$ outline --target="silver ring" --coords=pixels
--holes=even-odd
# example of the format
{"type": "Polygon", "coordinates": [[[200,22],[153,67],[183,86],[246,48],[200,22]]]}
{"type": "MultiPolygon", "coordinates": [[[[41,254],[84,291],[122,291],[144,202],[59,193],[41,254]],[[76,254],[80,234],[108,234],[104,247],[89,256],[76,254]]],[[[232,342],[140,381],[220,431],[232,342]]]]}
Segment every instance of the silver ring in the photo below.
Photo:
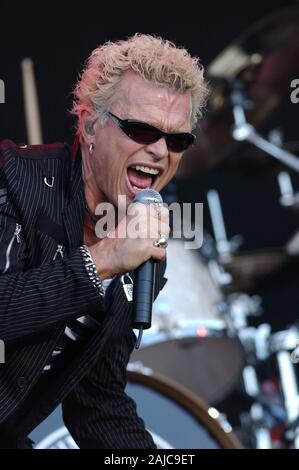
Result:
{"type": "Polygon", "coordinates": [[[159,239],[159,240],[156,241],[152,244],[156,247],[167,248],[168,244],[167,240],[165,236],[161,235],[159,239]]]}

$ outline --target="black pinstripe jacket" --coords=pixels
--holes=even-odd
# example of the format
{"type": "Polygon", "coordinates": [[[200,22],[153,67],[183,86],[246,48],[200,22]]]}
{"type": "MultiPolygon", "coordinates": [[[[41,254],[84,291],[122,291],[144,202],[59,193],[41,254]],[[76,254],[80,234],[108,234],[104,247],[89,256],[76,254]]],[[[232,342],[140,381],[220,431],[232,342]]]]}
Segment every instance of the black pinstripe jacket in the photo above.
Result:
{"type": "MultiPolygon", "coordinates": [[[[8,140],[0,142],[0,337],[5,343],[5,364],[0,364],[0,446],[18,447],[20,442],[62,401],[64,421],[79,448],[152,448],[154,444],[141,419],[137,416],[135,404],[124,392],[126,381],[126,366],[133,348],[134,336],[131,327],[131,307],[124,294],[119,277],[115,278],[110,287],[109,303],[105,308],[88,278],[81,257],[79,247],[83,242],[84,195],[81,171],[81,156],[74,145],[72,149],[66,144],[21,147],[8,140]],[[95,312],[103,319],[102,326],[87,343],[70,356],[66,353],[52,370],[41,374],[68,320],[95,312]],[[58,245],[63,245],[64,257],[55,256],[58,245]]],[[[159,263],[155,287],[156,296],[164,282],[165,263],[159,263]]]]}

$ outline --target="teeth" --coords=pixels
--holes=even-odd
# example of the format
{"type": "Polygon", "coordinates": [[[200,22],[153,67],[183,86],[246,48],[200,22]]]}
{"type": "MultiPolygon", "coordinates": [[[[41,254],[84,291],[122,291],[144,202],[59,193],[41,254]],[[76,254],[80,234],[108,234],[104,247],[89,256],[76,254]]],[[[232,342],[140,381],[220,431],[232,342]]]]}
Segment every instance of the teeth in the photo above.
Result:
{"type": "MultiPolygon", "coordinates": [[[[131,186],[134,188],[134,189],[139,191],[143,189],[143,188],[140,188],[134,185],[131,186]]],[[[149,188],[144,188],[146,189],[151,189],[149,188]]]]}
{"type": "Polygon", "coordinates": [[[159,174],[159,170],[157,169],[150,168],[145,166],[137,165],[136,166],[132,166],[132,168],[142,172],[155,175],[159,174]]]}

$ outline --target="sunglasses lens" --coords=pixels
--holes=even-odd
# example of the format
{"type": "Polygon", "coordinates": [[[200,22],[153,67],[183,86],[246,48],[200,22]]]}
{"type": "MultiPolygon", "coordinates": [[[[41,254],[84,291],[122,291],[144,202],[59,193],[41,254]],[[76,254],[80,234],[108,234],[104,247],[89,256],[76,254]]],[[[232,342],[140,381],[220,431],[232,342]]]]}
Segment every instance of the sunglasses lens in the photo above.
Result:
{"type": "Polygon", "coordinates": [[[195,137],[193,134],[189,133],[180,133],[178,134],[174,134],[167,137],[167,144],[169,149],[175,152],[179,153],[184,151],[188,148],[194,143],[195,137]]]}
{"type": "Polygon", "coordinates": [[[158,129],[151,125],[146,123],[135,121],[128,121],[122,121],[122,129],[128,137],[138,143],[145,144],[151,144],[157,141],[163,137],[166,137],[166,140],[168,148],[173,151],[179,153],[184,151],[194,143],[195,137],[192,133],[175,133],[165,136],[165,134],[158,129]]]}
{"type": "Polygon", "coordinates": [[[123,129],[128,136],[132,139],[138,143],[145,144],[150,144],[158,140],[161,136],[158,129],[144,123],[140,123],[136,122],[137,123],[128,123],[126,127],[123,129]]]}

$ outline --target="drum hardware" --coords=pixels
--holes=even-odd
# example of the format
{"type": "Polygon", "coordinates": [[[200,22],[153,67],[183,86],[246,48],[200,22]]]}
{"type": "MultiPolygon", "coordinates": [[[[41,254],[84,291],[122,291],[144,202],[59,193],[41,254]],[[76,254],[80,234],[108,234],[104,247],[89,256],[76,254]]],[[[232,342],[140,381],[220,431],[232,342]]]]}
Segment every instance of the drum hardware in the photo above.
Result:
{"type": "MultiPolygon", "coordinates": [[[[216,305],[218,316],[225,322],[227,335],[238,338],[244,352],[245,364],[242,368],[242,379],[246,395],[252,399],[249,411],[241,416],[242,426],[252,440],[252,447],[267,448],[292,446],[297,448],[298,408],[298,393],[295,374],[294,353],[284,341],[278,346],[278,337],[271,333],[271,326],[265,323],[256,327],[249,326],[249,317],[262,314],[261,299],[245,294],[253,289],[257,281],[287,265],[289,261],[288,254],[299,254],[299,237],[297,233],[287,248],[255,253],[237,253],[241,241],[234,244],[227,236],[218,193],[211,189],[207,195],[214,235],[216,252],[207,262],[213,281],[222,294],[216,305]]],[[[294,60],[298,56],[299,38],[298,22],[299,10],[297,6],[279,12],[256,25],[226,49],[208,68],[209,78],[215,82],[209,105],[210,113],[201,124],[200,137],[196,146],[188,152],[180,167],[178,177],[194,176],[197,170],[203,167],[207,168],[225,161],[245,140],[261,151],[272,156],[279,163],[299,171],[299,161],[294,153],[283,147],[281,134],[274,129],[267,138],[262,137],[256,130],[265,118],[281,101],[293,78],[298,75],[298,61],[294,60]]],[[[298,198],[293,189],[288,174],[284,171],[278,177],[281,193],[281,205],[297,208],[298,198]]],[[[268,168],[275,166],[274,161],[267,157],[268,168]]],[[[285,336],[291,338],[291,332],[286,329],[285,336]]],[[[239,166],[244,166],[240,158],[239,166]]]]}
{"type": "Polygon", "coordinates": [[[232,330],[237,334],[240,334],[241,331],[247,327],[247,317],[256,317],[260,316],[263,312],[261,305],[262,304],[262,300],[260,296],[254,295],[251,296],[245,293],[234,293],[227,296],[227,304],[228,306],[226,315],[228,316],[227,320],[231,325],[232,330]]]}
{"type": "MultiPolygon", "coordinates": [[[[272,160],[263,152],[260,159],[252,158],[247,163],[240,157],[239,152],[243,147],[240,141],[235,140],[231,133],[235,118],[240,123],[245,124],[242,120],[242,108],[238,118],[239,110],[235,109],[235,117],[230,97],[233,86],[236,90],[235,80],[243,84],[245,98],[242,105],[246,110],[246,121],[256,129],[260,127],[266,119],[282,102],[290,88],[290,83],[298,75],[299,9],[297,4],[292,7],[281,9],[260,20],[237,38],[222,51],[207,67],[207,76],[212,89],[207,106],[209,111],[195,131],[199,135],[194,147],[187,151],[177,173],[177,178],[185,178],[194,177],[198,171],[219,167],[231,169],[232,160],[238,152],[234,168],[244,174],[252,164],[259,172],[262,166],[268,171],[276,167],[279,160],[272,160]]],[[[251,129],[247,127],[241,136],[243,138],[251,129]]],[[[291,162],[295,161],[292,155],[291,162]]],[[[257,137],[254,132],[252,136],[257,137]]]]}
{"type": "MultiPolygon", "coordinates": [[[[261,315],[262,311],[261,304],[262,299],[258,296],[250,296],[245,293],[235,292],[226,294],[218,304],[218,308],[224,318],[231,334],[237,336],[244,350],[245,364],[242,373],[242,380],[245,392],[253,401],[248,412],[243,412],[240,417],[242,428],[250,438],[252,446],[256,448],[272,448],[276,445],[284,446],[283,442],[291,441],[291,445],[297,448],[299,440],[298,436],[299,408],[299,392],[292,357],[292,353],[299,344],[299,333],[296,327],[291,328],[285,332],[271,334],[271,325],[263,323],[257,327],[248,326],[248,317],[261,315]],[[265,393],[265,380],[259,376],[259,366],[268,360],[273,353],[277,364],[279,387],[270,393],[265,393]],[[280,438],[279,444],[275,443],[271,434],[276,428],[280,428],[279,434],[280,438]]],[[[226,272],[225,266],[231,264],[233,259],[231,247],[227,239],[223,216],[218,193],[214,191],[208,195],[209,207],[216,241],[216,251],[223,250],[219,255],[219,261],[222,265],[221,275],[226,272]],[[224,245],[218,242],[225,240],[224,245]]],[[[225,285],[219,276],[214,275],[214,279],[223,290],[225,285]]],[[[215,258],[212,264],[217,265],[215,258]]]]}
{"type": "Polygon", "coordinates": [[[234,124],[232,132],[232,135],[235,140],[239,142],[246,141],[254,145],[254,146],[270,155],[287,166],[299,172],[299,161],[295,155],[264,138],[255,130],[254,126],[248,123],[245,113],[247,99],[243,87],[243,82],[236,80],[231,91],[231,98],[234,120],[234,124]]]}
{"type": "Polygon", "coordinates": [[[299,331],[297,327],[293,326],[287,330],[275,333],[270,338],[270,351],[276,355],[280,381],[286,413],[287,422],[287,426],[292,428],[295,424],[296,426],[294,430],[296,446],[299,444],[298,426],[299,418],[299,391],[297,378],[295,372],[294,362],[292,360],[292,353],[297,348],[299,341],[299,331]]]}
{"type": "Polygon", "coordinates": [[[213,227],[216,244],[216,248],[220,259],[231,259],[231,245],[228,240],[220,203],[218,192],[214,190],[210,190],[207,194],[207,200],[213,227]]]}
{"type": "MultiPolygon", "coordinates": [[[[277,177],[279,188],[281,194],[280,201],[281,206],[298,210],[299,208],[299,193],[295,193],[292,183],[290,174],[284,170],[278,173],[277,177]]],[[[297,144],[291,143],[284,144],[283,139],[282,132],[277,129],[273,129],[269,134],[269,141],[277,147],[293,147],[293,154],[298,152],[297,144]]]]}
{"type": "Polygon", "coordinates": [[[283,133],[282,129],[278,128],[274,128],[268,132],[268,140],[273,144],[280,147],[283,147],[284,143],[283,137],[283,133]]]}
{"type": "MultiPolygon", "coordinates": [[[[273,448],[275,444],[271,436],[272,431],[279,428],[280,437],[276,446],[298,448],[299,442],[299,396],[298,381],[295,370],[292,354],[299,342],[299,330],[295,325],[287,330],[271,334],[271,327],[267,324],[262,324],[256,328],[252,327],[244,328],[239,331],[239,337],[244,347],[247,364],[243,370],[243,381],[246,393],[255,400],[248,413],[243,414],[242,418],[244,427],[255,442],[254,447],[259,448],[273,448]],[[260,376],[259,368],[271,358],[275,360],[277,371],[277,379],[264,379],[260,376]]],[[[275,369],[271,365],[272,374],[276,376],[275,369]]]]}
{"type": "Polygon", "coordinates": [[[203,239],[202,244],[198,251],[200,255],[201,259],[207,263],[212,260],[216,260],[218,259],[218,255],[215,244],[215,241],[211,234],[209,233],[204,229],[203,230],[203,239]]]}
{"type": "Polygon", "coordinates": [[[267,422],[265,410],[263,405],[260,401],[261,392],[259,379],[257,374],[254,353],[255,334],[254,329],[249,329],[249,331],[243,332],[243,344],[246,351],[245,355],[247,362],[242,372],[242,377],[245,393],[254,400],[248,411],[242,411],[240,414],[240,418],[241,428],[244,435],[244,442],[246,446],[261,449],[265,449],[272,448],[269,423],[267,422]]]}
{"type": "Polygon", "coordinates": [[[224,270],[223,266],[221,266],[218,262],[214,260],[210,260],[208,263],[210,273],[212,278],[216,285],[223,288],[223,287],[228,286],[232,283],[232,278],[231,274],[224,270]]]}
{"type": "Polygon", "coordinates": [[[294,429],[289,429],[287,430],[285,435],[287,440],[291,443],[294,443],[294,448],[298,449],[299,447],[299,423],[297,420],[296,423],[291,427],[294,429]]]}
{"type": "Polygon", "coordinates": [[[297,347],[299,340],[299,330],[295,325],[286,330],[272,334],[269,339],[269,355],[274,353],[278,372],[279,386],[281,394],[284,414],[283,425],[284,423],[284,439],[294,448],[299,448],[299,395],[298,380],[294,363],[292,360],[292,353],[297,347]]]}
{"type": "Polygon", "coordinates": [[[280,202],[280,204],[284,207],[290,208],[299,209],[299,193],[295,193],[292,183],[290,175],[287,171],[281,171],[278,175],[278,182],[281,195],[280,202]]]}
{"type": "Polygon", "coordinates": [[[230,327],[232,332],[237,335],[244,349],[245,357],[245,364],[242,373],[242,381],[245,393],[254,400],[248,412],[242,412],[240,416],[241,426],[243,432],[245,436],[245,444],[250,447],[261,449],[271,448],[271,444],[270,431],[264,415],[264,409],[260,402],[260,384],[256,369],[256,365],[259,360],[264,360],[268,354],[268,340],[270,332],[270,326],[267,324],[263,324],[258,327],[252,327],[248,326],[248,317],[252,316],[257,316],[261,314],[261,299],[257,296],[250,297],[246,294],[240,293],[229,296],[227,302],[227,314],[230,320],[230,327]]]}
{"type": "MultiPolygon", "coordinates": [[[[271,449],[280,445],[274,445],[274,441],[272,435],[272,430],[279,427],[282,418],[280,412],[278,419],[275,415],[273,408],[269,403],[269,398],[263,401],[260,394],[255,397],[255,400],[250,407],[249,411],[240,413],[241,428],[243,433],[243,437],[242,441],[246,442],[247,447],[261,449],[271,449]]],[[[255,371],[253,367],[253,378],[255,374],[255,371]]],[[[280,409],[284,410],[281,405],[280,409]]],[[[246,390],[250,393],[249,389],[246,390]]],[[[259,387],[257,382],[257,387],[259,387]]]]}
{"type": "MultiPolygon", "coordinates": [[[[259,279],[276,272],[281,268],[287,265],[290,261],[288,254],[296,256],[299,252],[299,233],[297,232],[283,249],[269,250],[237,253],[243,241],[243,237],[239,235],[234,236],[231,240],[227,239],[225,224],[218,191],[210,190],[207,194],[208,205],[215,239],[215,249],[217,254],[209,262],[210,271],[214,281],[225,293],[252,290],[256,281],[259,279]]],[[[279,175],[280,186],[282,189],[284,197],[290,197],[291,182],[287,173],[284,172],[279,175]]],[[[291,198],[296,199],[296,195],[291,198]]]]}
{"type": "Polygon", "coordinates": [[[228,314],[231,318],[231,329],[235,331],[244,349],[246,361],[242,374],[245,392],[255,400],[250,409],[249,416],[243,420],[250,429],[250,435],[254,437],[256,448],[271,448],[270,443],[270,429],[276,425],[284,425],[284,430],[280,433],[285,440],[291,440],[294,447],[298,448],[299,439],[298,435],[299,429],[299,392],[292,355],[298,346],[299,342],[299,329],[294,326],[285,331],[271,334],[271,326],[267,324],[262,324],[257,327],[248,326],[247,318],[252,315],[258,315],[260,311],[260,298],[252,298],[243,294],[234,294],[228,302],[228,314]],[[263,382],[259,377],[258,370],[259,365],[267,360],[274,353],[278,371],[279,389],[275,391],[280,397],[280,402],[275,401],[273,393],[266,396],[262,392],[263,382]]]}
{"type": "Polygon", "coordinates": [[[218,260],[222,262],[230,261],[232,256],[239,248],[243,241],[242,237],[239,235],[234,236],[232,240],[228,240],[221,205],[219,195],[216,190],[212,189],[207,192],[207,200],[212,223],[217,252],[218,256],[218,260]]]}
{"type": "Polygon", "coordinates": [[[255,438],[255,443],[254,447],[257,449],[271,449],[272,447],[271,437],[269,429],[265,424],[263,407],[258,403],[254,403],[251,407],[250,412],[251,424],[250,422],[251,428],[251,433],[255,438]]]}
{"type": "Polygon", "coordinates": [[[231,425],[229,422],[225,413],[220,413],[217,409],[213,407],[209,407],[208,409],[208,413],[212,418],[217,420],[222,429],[227,433],[231,433],[233,430],[231,425]]]}

